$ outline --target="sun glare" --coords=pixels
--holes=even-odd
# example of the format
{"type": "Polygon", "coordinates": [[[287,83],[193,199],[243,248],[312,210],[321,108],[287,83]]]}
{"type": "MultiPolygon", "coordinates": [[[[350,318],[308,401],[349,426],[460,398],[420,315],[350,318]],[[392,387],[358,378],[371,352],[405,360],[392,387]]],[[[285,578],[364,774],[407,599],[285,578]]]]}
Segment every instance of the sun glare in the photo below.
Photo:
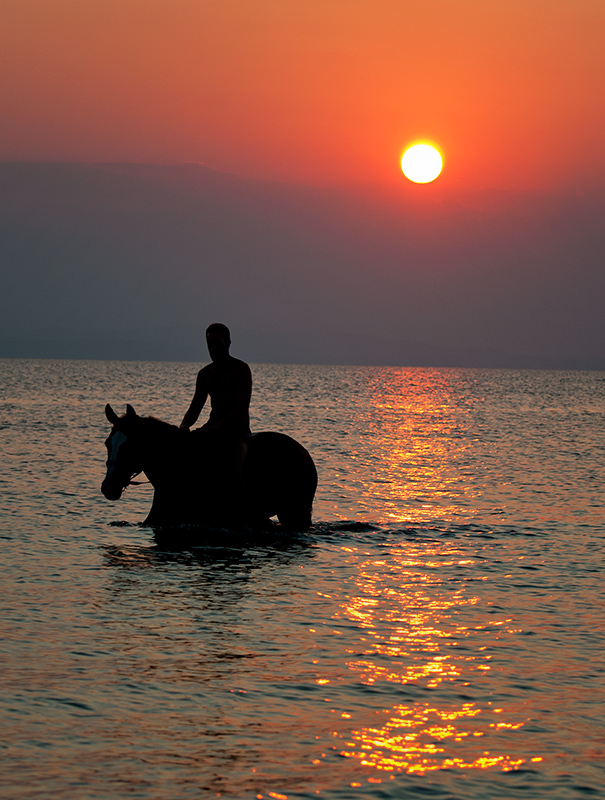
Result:
{"type": "Polygon", "coordinates": [[[416,144],[406,149],[401,159],[401,168],[404,175],[411,181],[417,183],[427,183],[436,179],[441,172],[443,164],[442,157],[436,148],[428,144],[416,144]]]}

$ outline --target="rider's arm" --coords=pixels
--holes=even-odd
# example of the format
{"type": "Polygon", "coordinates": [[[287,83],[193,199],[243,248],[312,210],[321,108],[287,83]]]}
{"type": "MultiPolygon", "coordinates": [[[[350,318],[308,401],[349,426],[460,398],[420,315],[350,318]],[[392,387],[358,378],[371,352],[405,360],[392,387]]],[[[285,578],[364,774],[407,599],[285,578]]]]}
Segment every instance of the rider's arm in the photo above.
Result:
{"type": "Polygon", "coordinates": [[[198,374],[194,396],[189,407],[179,427],[189,429],[197,420],[205,404],[208,394],[206,376],[202,368],[198,374]]]}

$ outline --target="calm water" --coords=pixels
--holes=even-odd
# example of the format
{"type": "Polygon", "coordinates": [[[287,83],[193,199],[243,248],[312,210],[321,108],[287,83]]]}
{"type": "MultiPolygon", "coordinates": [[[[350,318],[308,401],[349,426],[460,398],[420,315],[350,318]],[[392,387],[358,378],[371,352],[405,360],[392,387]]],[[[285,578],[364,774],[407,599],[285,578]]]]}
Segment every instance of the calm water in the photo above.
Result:
{"type": "Polygon", "coordinates": [[[605,373],[280,366],[254,366],[253,429],[284,430],[312,451],[321,475],[312,532],[238,543],[230,539],[182,552],[160,550],[142,521],[151,503],[149,486],[131,488],[116,505],[102,498],[106,402],[179,423],[192,391],[196,364],[2,360],[0,368],[2,606],[0,656],[2,770],[0,794],[8,798],[316,798],[605,798],[605,647],[604,596],[605,373]]]}

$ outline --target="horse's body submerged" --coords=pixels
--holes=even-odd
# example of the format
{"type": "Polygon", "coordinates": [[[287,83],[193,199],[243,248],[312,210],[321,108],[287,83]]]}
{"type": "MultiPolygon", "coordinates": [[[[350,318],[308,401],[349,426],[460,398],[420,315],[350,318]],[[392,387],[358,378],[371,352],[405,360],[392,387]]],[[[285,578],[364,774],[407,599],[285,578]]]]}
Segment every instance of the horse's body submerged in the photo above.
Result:
{"type": "Polygon", "coordinates": [[[154,488],[153,504],[145,523],[156,527],[173,526],[182,524],[215,525],[246,524],[263,526],[275,514],[283,527],[292,530],[306,530],[311,524],[312,504],[317,484],[317,472],[311,456],[298,442],[284,434],[269,432],[255,434],[248,441],[248,450],[243,470],[244,505],[235,513],[226,507],[213,481],[213,469],[195,435],[180,431],[177,427],[151,417],[139,417],[130,405],[126,416],[118,417],[108,404],[105,414],[114,427],[106,443],[108,450],[107,472],[101,488],[104,495],[111,500],[120,499],[123,490],[139,472],[144,472],[154,488]]]}

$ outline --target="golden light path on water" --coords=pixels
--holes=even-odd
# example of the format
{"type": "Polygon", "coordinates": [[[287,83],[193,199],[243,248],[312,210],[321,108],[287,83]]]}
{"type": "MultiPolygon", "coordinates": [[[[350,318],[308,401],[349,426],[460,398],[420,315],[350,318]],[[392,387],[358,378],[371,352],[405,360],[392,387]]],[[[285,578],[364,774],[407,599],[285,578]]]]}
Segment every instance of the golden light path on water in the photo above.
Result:
{"type": "Polygon", "coordinates": [[[433,398],[427,398],[421,408],[417,405],[418,397],[397,405],[376,403],[376,413],[386,416],[396,411],[399,423],[391,438],[392,445],[385,454],[384,467],[390,471],[405,470],[408,479],[405,483],[393,482],[388,486],[386,514],[392,521],[413,523],[425,521],[428,512],[432,514],[437,503],[441,515],[448,518],[455,514],[458,507],[455,501],[462,491],[454,484],[458,484],[458,476],[450,473],[449,466],[452,460],[454,448],[451,441],[440,437],[449,432],[452,423],[439,419],[443,410],[433,398]],[[435,437],[431,439],[418,435],[418,416],[423,418],[424,428],[426,417],[437,417],[432,427],[435,437]],[[430,501],[416,508],[410,502],[416,500],[419,486],[430,501]]]}
{"type": "MultiPolygon", "coordinates": [[[[428,370],[414,373],[412,385],[400,385],[401,377],[394,374],[392,383],[377,385],[368,394],[370,429],[366,432],[374,438],[374,464],[358,463],[359,475],[372,477],[371,483],[362,482],[359,488],[362,506],[365,498],[373,514],[379,492],[383,519],[392,523],[422,524],[438,517],[448,521],[463,515],[467,519],[475,513],[476,501],[482,494],[482,487],[468,480],[466,460],[467,452],[473,448],[473,440],[466,435],[473,423],[472,410],[464,407],[464,402],[458,395],[453,403],[448,402],[454,390],[442,376],[428,370]]],[[[360,456],[353,450],[352,463],[360,456]]]]}
{"type": "MultiPolygon", "coordinates": [[[[503,734],[519,730],[529,721],[524,704],[490,700],[488,691],[478,703],[463,692],[493,671],[493,653],[502,638],[521,633],[511,616],[491,614],[485,622],[485,607],[494,604],[472,588],[486,584],[489,576],[481,574],[481,558],[471,558],[452,544],[420,545],[392,546],[382,561],[356,547],[342,547],[342,554],[357,591],[340,600],[333,618],[336,624],[347,621],[359,629],[358,647],[348,649],[347,667],[361,684],[372,688],[392,684],[426,689],[422,699],[411,699],[382,709],[377,719],[354,727],[355,710],[331,709],[341,719],[330,735],[342,742],[341,755],[374,772],[367,780],[376,783],[402,772],[419,775],[442,769],[514,771],[523,765],[543,761],[540,755],[515,752],[516,746],[503,750],[503,734]],[[476,635],[489,627],[491,649],[479,643],[476,635]],[[451,572],[460,571],[461,577],[453,580],[451,572]],[[426,698],[434,689],[435,701],[426,698]]],[[[438,517],[447,522],[463,516],[468,521],[486,489],[480,480],[470,481],[467,464],[472,463],[476,472],[476,437],[467,434],[476,425],[474,398],[466,405],[459,393],[451,404],[446,380],[435,390],[435,375],[430,371],[414,374],[414,392],[385,384],[369,395],[376,464],[370,473],[367,463],[359,463],[359,474],[373,476],[367,490],[375,504],[378,486],[386,518],[395,524],[420,525],[438,517]]],[[[329,688],[333,677],[317,677],[317,684],[329,688]]],[[[489,458],[490,443],[481,444],[489,458]]],[[[352,787],[363,785],[354,779],[352,787]]]]}
{"type": "MultiPolygon", "coordinates": [[[[419,560],[390,554],[388,561],[361,562],[356,583],[360,593],[341,604],[342,617],[356,623],[364,633],[360,639],[364,649],[359,653],[352,651],[348,666],[366,686],[385,681],[402,685],[422,683],[428,689],[434,689],[447,682],[457,681],[457,689],[468,685],[473,673],[489,671],[491,658],[482,646],[477,652],[463,650],[465,639],[473,631],[456,621],[456,611],[479,604],[480,597],[468,594],[463,587],[450,594],[439,577],[439,570],[445,567],[464,567],[474,562],[456,559],[456,552],[435,554],[433,558],[419,560]],[[379,625],[373,616],[380,596],[383,618],[379,625]],[[383,637],[384,622],[390,627],[390,635],[383,637]],[[384,617],[384,605],[386,597],[390,610],[384,617]]],[[[401,703],[385,711],[385,718],[380,726],[352,730],[341,755],[360,760],[362,765],[386,772],[424,773],[444,768],[473,769],[498,768],[506,771],[516,769],[529,759],[487,749],[480,742],[493,731],[516,730],[523,726],[525,719],[512,709],[488,702],[484,707],[462,699],[456,704],[401,703]]],[[[501,627],[509,633],[518,633],[511,626],[512,618],[490,620],[490,627],[501,627]]],[[[355,548],[344,548],[353,556],[355,548]]],[[[531,760],[540,761],[535,755],[531,760]]]]}

